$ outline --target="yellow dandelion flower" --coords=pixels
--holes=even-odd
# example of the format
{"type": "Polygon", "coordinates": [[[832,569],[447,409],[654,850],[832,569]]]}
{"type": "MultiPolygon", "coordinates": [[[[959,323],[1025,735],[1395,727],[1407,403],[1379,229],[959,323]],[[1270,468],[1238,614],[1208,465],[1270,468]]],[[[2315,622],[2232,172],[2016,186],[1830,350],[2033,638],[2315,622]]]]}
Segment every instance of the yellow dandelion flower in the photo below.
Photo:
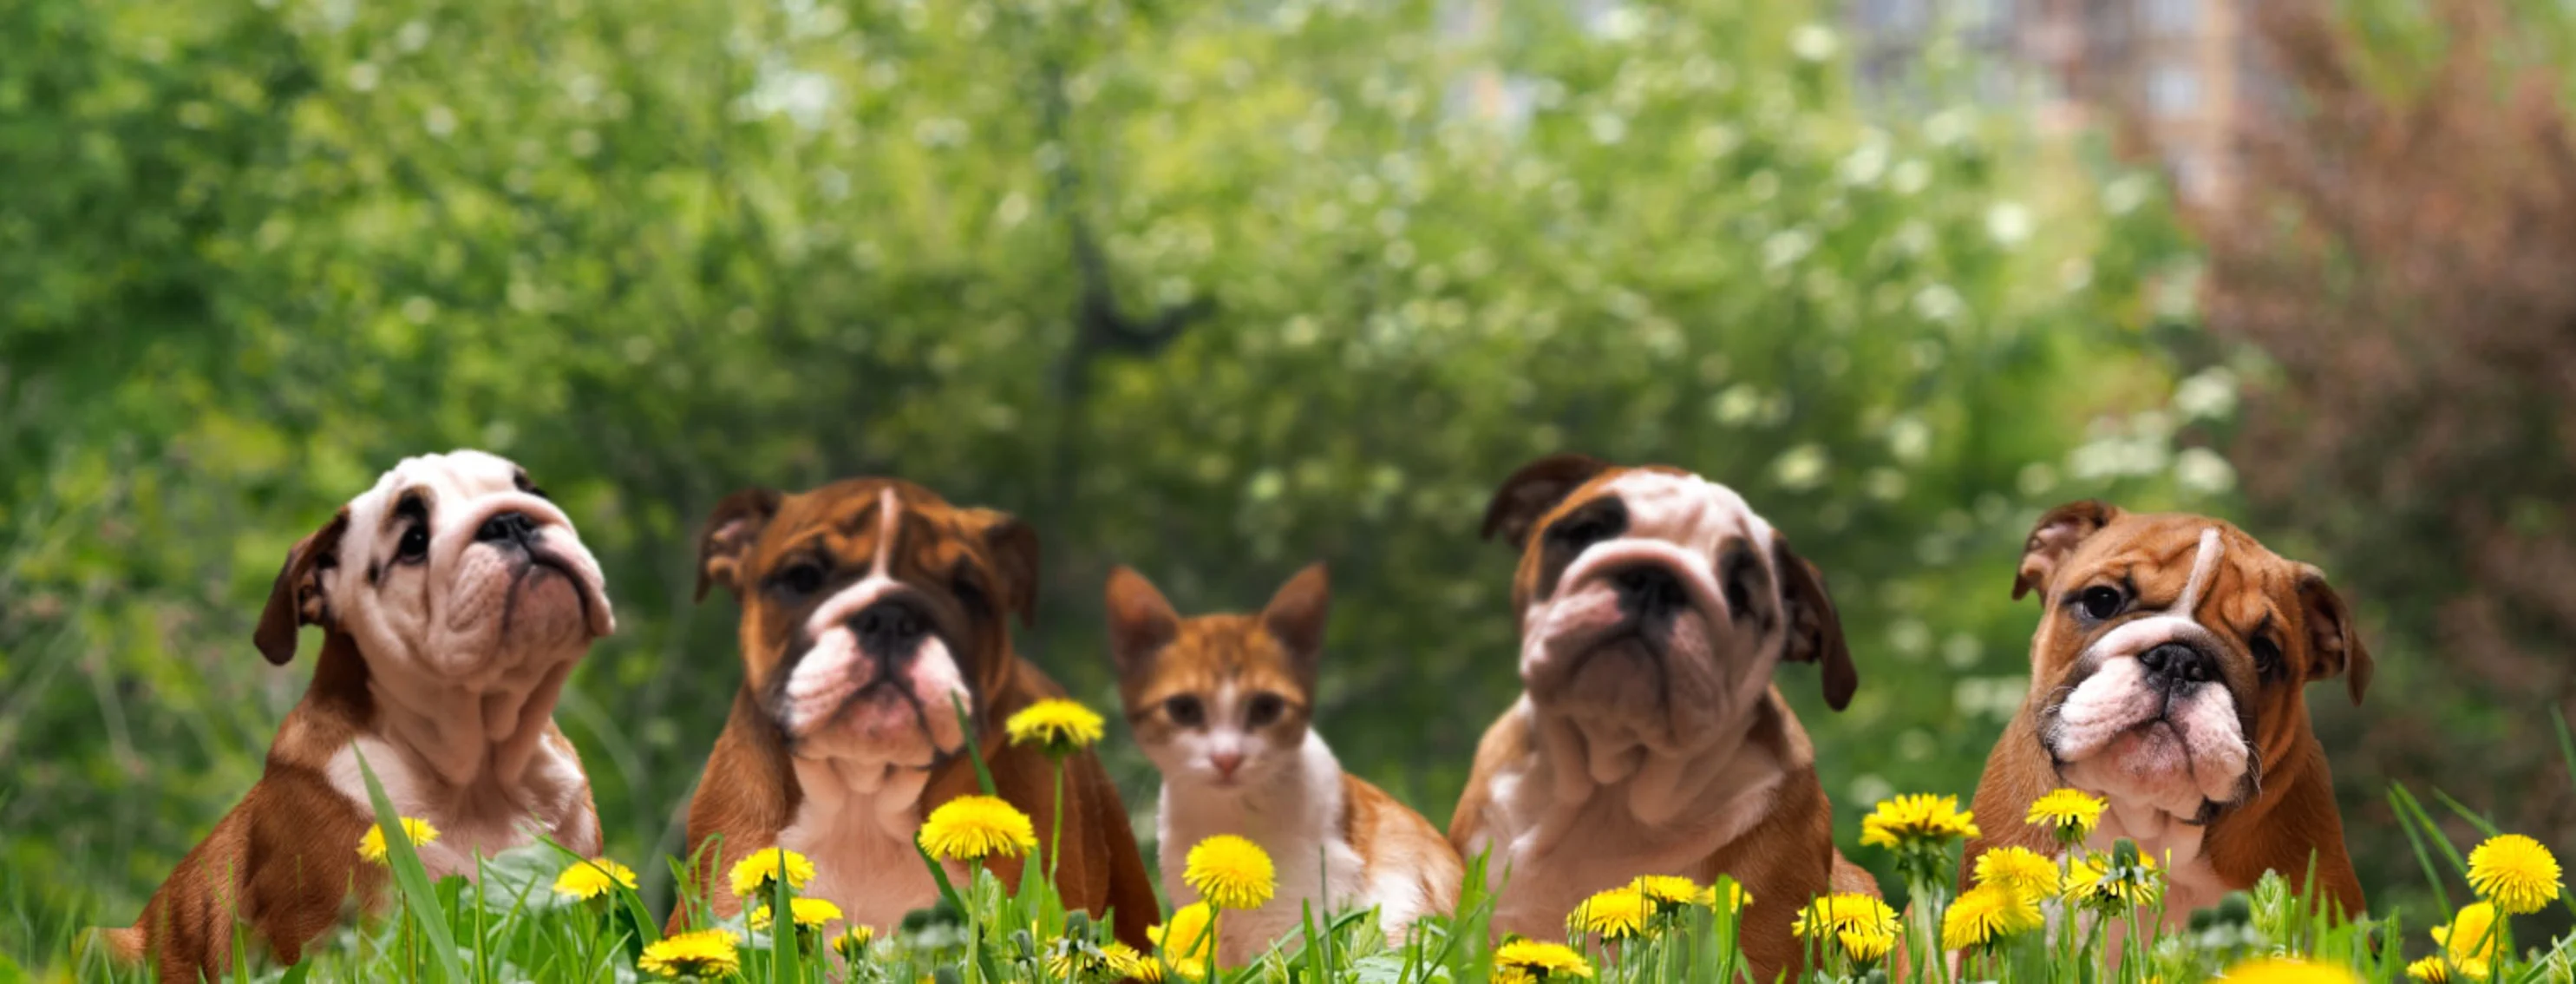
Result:
{"type": "Polygon", "coordinates": [[[919,832],[920,844],[934,859],[972,861],[995,855],[1017,857],[1038,848],[1031,818],[997,796],[969,795],[953,799],[932,810],[919,832]]]}
{"type": "MultiPolygon", "coordinates": [[[[801,928],[817,928],[844,917],[842,910],[828,899],[797,897],[790,900],[791,915],[795,925],[801,928]]],[[[749,929],[765,931],[769,929],[773,920],[771,906],[763,905],[753,910],[748,920],[749,929]]]]}
{"type": "Polygon", "coordinates": [[[2521,834],[2505,834],[2488,839],[2472,851],[2468,859],[2468,881],[2480,897],[2496,904],[2507,915],[2533,914],[2561,895],[2561,866],[2548,849],[2537,841],[2521,834]]]}
{"type": "Polygon", "coordinates": [[[1739,883],[1730,880],[1727,885],[1728,893],[1728,912],[1739,913],[1754,904],[1754,896],[1739,883]]]}
{"type": "Polygon", "coordinates": [[[1979,856],[1974,868],[1976,880],[1980,885],[1995,885],[2011,893],[2031,898],[2054,896],[2060,892],[2062,877],[2057,862],[2026,848],[2013,846],[1992,849],[1979,856]]]}
{"type": "Polygon", "coordinates": [[[1504,942],[1493,954],[1493,980],[1499,984],[1541,984],[1559,975],[1591,980],[1595,969],[1581,954],[1566,946],[1514,937],[1504,942]]]}
{"type": "Polygon", "coordinates": [[[1864,928],[1842,930],[1835,934],[1837,940],[1852,960],[1866,964],[1881,959],[1894,948],[1898,937],[1896,933],[1864,928]]]}
{"type": "Polygon", "coordinates": [[[790,890],[801,890],[815,875],[815,869],[809,860],[797,852],[771,846],[755,852],[736,864],[729,872],[730,887],[736,897],[747,898],[764,893],[764,884],[774,878],[783,878],[790,890]]]}
{"type": "Polygon", "coordinates": [[[1863,821],[1862,845],[1894,848],[1907,843],[1930,842],[1938,843],[1960,838],[1979,836],[1980,831],[1974,822],[1972,812],[1958,810],[1956,795],[1908,794],[1881,802],[1863,821]]]}
{"type": "Polygon", "coordinates": [[[2448,925],[2432,927],[2430,933],[2435,942],[2443,947],[2448,958],[2455,963],[2492,960],[2497,954],[2502,943],[2494,905],[2481,902],[2462,907],[2448,925]]]}
{"type": "Polygon", "coordinates": [[[1837,940],[1854,960],[1872,961],[1884,956],[1894,946],[1900,927],[1897,914],[1879,898],[1859,893],[1838,893],[1816,898],[1793,920],[1793,932],[1802,939],[1817,940],[1829,938],[1837,940]]]}
{"type": "Polygon", "coordinates": [[[2406,970],[2408,977],[2431,984],[2448,984],[2452,979],[2450,966],[2442,956],[2426,956],[2407,965],[2406,970]]]}
{"type": "MultiPolygon", "coordinates": [[[[358,844],[357,851],[362,860],[378,863],[387,863],[388,851],[384,830],[380,824],[368,828],[358,844]]],[[[434,843],[440,836],[439,831],[425,820],[402,816],[398,822],[406,839],[416,848],[434,843]]]]}
{"type": "Polygon", "coordinates": [[[1159,966],[1153,958],[1138,951],[1124,943],[1114,941],[1101,946],[1102,958],[1108,970],[1118,977],[1146,980],[1149,974],[1159,975],[1159,966]]]}
{"type": "Polygon", "coordinates": [[[1708,906],[1714,904],[1713,890],[1701,886],[1687,877],[1654,875],[1647,875],[1636,878],[1629,887],[1657,905],[1659,909],[1670,910],[1692,905],[1708,906]]]}
{"type": "Polygon", "coordinates": [[[2017,893],[2000,884],[1982,884],[1965,893],[1952,903],[1943,918],[1943,947],[1954,950],[1984,945],[2005,936],[2038,928],[2046,922],[2034,896],[2017,893]]]}
{"type": "Polygon", "coordinates": [[[576,862],[566,867],[552,885],[552,889],[556,894],[571,898],[585,900],[595,898],[619,886],[632,890],[638,885],[635,873],[630,869],[612,860],[603,857],[576,862]]]}
{"type": "Polygon", "coordinates": [[[2162,883],[2154,857],[2141,851],[2136,867],[2122,868],[2116,865],[2110,857],[2096,853],[2081,853],[2069,856],[2061,894],[2070,901],[2085,902],[2104,908],[2117,909],[2152,904],[2161,894],[2162,883]]]}
{"type": "Polygon", "coordinates": [[[1132,972],[1132,962],[1126,957],[1114,954],[1108,947],[1097,947],[1087,942],[1074,939],[1059,939],[1052,946],[1047,962],[1047,972],[1050,977],[1077,984],[1134,976],[1132,972]]]}
{"type": "Polygon", "coordinates": [[[1204,981],[1208,975],[1208,966],[1206,961],[1197,958],[1173,957],[1167,955],[1153,963],[1154,975],[1149,981],[1160,982],[1166,978],[1166,969],[1170,978],[1181,981],[1204,981]]]}
{"type": "Polygon", "coordinates": [[[2220,976],[2230,984],[2359,984],[2359,979],[2350,970],[2337,966],[2292,958],[2266,958],[2238,964],[2230,968],[2220,976]]]}
{"type": "Polygon", "coordinates": [[[875,932],[873,927],[861,924],[853,924],[831,940],[832,950],[847,960],[856,960],[863,956],[874,938],[875,932]]]}
{"type": "Polygon", "coordinates": [[[1620,887],[1596,893],[1577,906],[1568,916],[1569,931],[1598,934],[1605,939],[1625,939],[1642,935],[1656,910],[1655,903],[1635,887],[1620,887]]]}
{"type": "Polygon", "coordinates": [[[2053,829],[2061,843],[2073,844],[2089,837],[2107,806],[2107,800],[2069,788],[2060,788],[2042,796],[2033,803],[2026,817],[2026,824],[2053,829]]]}
{"type": "Polygon", "coordinates": [[[708,929],[677,934],[648,945],[638,961],[638,968],[648,973],[670,978],[688,976],[705,978],[729,973],[739,970],[740,960],[733,934],[725,929],[708,929]]]}
{"type": "Polygon", "coordinates": [[[1099,741],[1104,735],[1104,718],[1075,701],[1063,699],[1041,700],[1010,716],[1004,724],[1010,743],[1014,745],[1037,745],[1051,756],[1061,758],[1082,750],[1099,741]]]}
{"type": "Polygon", "coordinates": [[[1274,865],[1266,852],[1250,840],[1234,835],[1218,835],[1206,839],[1191,848],[1186,857],[1184,881],[1204,898],[1225,909],[1252,909],[1260,907],[1273,896],[1276,886],[1274,865]]]}
{"type": "Polygon", "coordinates": [[[1217,916],[1205,902],[1196,902],[1178,908],[1165,924],[1148,928],[1148,938],[1167,958],[1174,960],[1174,968],[1179,969],[1178,960],[1204,961],[1214,953],[1217,916]]]}

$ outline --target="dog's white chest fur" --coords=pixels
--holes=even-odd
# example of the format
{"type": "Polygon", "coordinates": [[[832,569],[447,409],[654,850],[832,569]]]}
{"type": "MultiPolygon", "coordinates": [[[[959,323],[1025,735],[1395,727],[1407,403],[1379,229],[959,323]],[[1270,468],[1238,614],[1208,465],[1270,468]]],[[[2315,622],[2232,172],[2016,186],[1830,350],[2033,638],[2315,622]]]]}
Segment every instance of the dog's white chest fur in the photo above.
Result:
{"type": "MultiPolygon", "coordinates": [[[[1645,874],[1679,875],[1704,880],[1717,873],[1698,870],[1718,849],[1744,835],[1770,813],[1787,770],[1761,748],[1746,746],[1721,763],[1687,762],[1706,779],[1672,820],[1655,823],[1640,821],[1629,785],[1640,782],[1634,775],[1615,786],[1589,788],[1589,794],[1568,804],[1550,770],[1567,764],[1533,756],[1524,766],[1498,771],[1490,781],[1489,824],[1461,851],[1471,862],[1479,852],[1490,851],[1487,883],[1498,886],[1494,928],[1541,939],[1559,938],[1566,914],[1591,895],[1645,874]]],[[[1534,713],[1525,699],[1512,713],[1534,713]]]]}
{"type": "Polygon", "coordinates": [[[419,848],[420,857],[432,881],[456,874],[479,878],[477,858],[550,839],[586,857],[600,852],[599,826],[587,807],[587,781],[574,758],[552,740],[541,738],[520,775],[506,780],[489,776],[463,787],[450,784],[383,739],[362,735],[334,754],[325,767],[326,779],[365,816],[375,816],[358,762],[361,754],[399,816],[425,820],[438,831],[437,841],[419,848]]]}
{"type": "Polygon", "coordinates": [[[1158,814],[1159,858],[1165,892],[1177,907],[1200,898],[1183,880],[1189,849],[1209,837],[1228,833],[1250,839],[1272,858],[1278,881],[1277,894],[1259,910],[1226,910],[1219,923],[1219,960],[1226,966],[1242,966],[1297,929],[1310,902],[1319,920],[1344,907],[1382,905],[1381,923],[1407,925],[1423,906],[1418,889],[1377,892],[1366,877],[1365,863],[1341,830],[1345,807],[1341,769],[1322,739],[1310,732],[1298,756],[1271,780],[1233,794],[1202,790],[1176,790],[1169,781],[1164,784],[1158,814]]]}
{"type": "MultiPolygon", "coordinates": [[[[924,815],[919,801],[928,777],[917,770],[861,767],[842,759],[821,762],[799,759],[794,763],[803,797],[792,823],[778,834],[778,846],[804,855],[815,867],[815,877],[802,894],[829,900],[843,911],[848,924],[866,925],[882,931],[896,927],[908,912],[931,906],[938,896],[938,887],[912,841],[924,815]]],[[[967,872],[956,864],[945,865],[951,882],[963,892],[967,872]]],[[[842,923],[825,928],[834,933],[842,923]]]]}

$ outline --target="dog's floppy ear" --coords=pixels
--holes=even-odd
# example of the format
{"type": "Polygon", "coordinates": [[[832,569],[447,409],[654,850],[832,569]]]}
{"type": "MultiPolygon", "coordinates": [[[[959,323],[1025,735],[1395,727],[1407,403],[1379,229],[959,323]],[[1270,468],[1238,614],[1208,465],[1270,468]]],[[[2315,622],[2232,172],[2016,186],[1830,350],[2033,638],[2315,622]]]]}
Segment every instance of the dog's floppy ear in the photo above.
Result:
{"type": "Polygon", "coordinates": [[[1016,613],[1024,627],[1033,627],[1039,594],[1040,540],[1034,528],[1012,515],[990,508],[970,508],[962,511],[977,532],[999,578],[997,601],[1004,610],[1016,613]]]}
{"type": "Polygon", "coordinates": [[[1820,664],[1823,695],[1830,708],[1839,711],[1847,707],[1858,685],[1858,677],[1838,616],[1818,569],[1791,550],[1785,536],[1773,533],[1773,565],[1778,573],[1787,634],[1783,660],[1820,664]]]}
{"type": "Polygon", "coordinates": [[[698,576],[693,598],[701,602],[712,584],[722,584],[741,595],[743,586],[739,581],[741,566],[766,525],[776,513],[783,499],[783,494],[773,489],[754,487],[731,493],[712,510],[701,534],[699,545],[698,576]]]}
{"type": "Polygon", "coordinates": [[[322,574],[338,565],[337,550],[349,523],[349,512],[344,504],[327,524],[298,541],[289,551],[254,632],[254,644],[270,663],[281,666],[291,661],[296,653],[299,628],[304,625],[323,624],[328,617],[328,600],[323,593],[322,574]]]}
{"type": "Polygon", "coordinates": [[[2063,560],[2083,541],[2118,518],[2122,513],[2116,506],[2089,499],[2064,504],[2051,509],[2038,520],[2028,538],[2013,588],[2013,599],[2018,600],[2033,590],[2045,587],[2063,560]]]}
{"type": "Polygon", "coordinates": [[[2374,672],[2373,660],[2358,633],[2348,606],[2336,591],[2329,586],[2322,571],[2312,565],[2298,564],[2298,587],[2303,610],[2303,619],[2314,658],[2308,676],[2309,681],[2328,679],[2340,673],[2347,675],[2348,692],[2356,706],[2360,704],[2374,672]]]}
{"type": "Polygon", "coordinates": [[[1111,652],[1122,677],[1130,677],[1147,668],[1154,653],[1173,641],[1179,629],[1179,616],[1166,597],[1139,572],[1122,565],[1112,569],[1106,587],[1106,609],[1111,652]]]}
{"type": "Polygon", "coordinates": [[[1543,457],[1520,468],[1507,478],[1494,495],[1486,511],[1479,536],[1491,540],[1499,534],[1516,549],[1523,548],[1536,522],[1577,488],[1612,466],[1608,463],[1582,454],[1564,453],[1543,457]]]}
{"type": "Polygon", "coordinates": [[[1304,568],[1279,588],[1260,614],[1263,627],[1286,648],[1303,684],[1312,691],[1325,635],[1330,602],[1329,580],[1325,564],[1319,561],[1304,568]]]}

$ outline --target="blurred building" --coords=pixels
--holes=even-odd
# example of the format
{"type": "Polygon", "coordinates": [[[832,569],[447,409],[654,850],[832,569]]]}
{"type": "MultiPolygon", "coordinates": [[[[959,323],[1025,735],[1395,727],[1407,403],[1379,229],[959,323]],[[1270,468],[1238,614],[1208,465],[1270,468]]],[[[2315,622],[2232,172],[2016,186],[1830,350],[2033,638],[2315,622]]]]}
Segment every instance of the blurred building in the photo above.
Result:
{"type": "Polygon", "coordinates": [[[2110,126],[2128,150],[2151,154],[2168,170],[2182,194],[2203,206],[2225,202],[2237,169],[2231,135],[2244,116],[2268,104],[2268,93],[2244,20],[2254,0],[1848,0],[1856,66],[1864,92],[1881,104],[1901,106],[1922,78],[1923,55],[1936,38],[1953,37],[1965,50],[1966,81],[1980,101],[2000,106],[2031,98],[2045,128],[2063,133],[2110,126]]]}

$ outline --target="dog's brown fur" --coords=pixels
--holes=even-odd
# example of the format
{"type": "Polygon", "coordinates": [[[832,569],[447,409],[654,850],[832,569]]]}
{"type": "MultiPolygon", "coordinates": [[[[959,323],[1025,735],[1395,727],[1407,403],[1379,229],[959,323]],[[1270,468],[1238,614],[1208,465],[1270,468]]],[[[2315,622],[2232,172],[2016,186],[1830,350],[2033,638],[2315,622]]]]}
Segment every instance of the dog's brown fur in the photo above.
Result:
{"type": "MultiPolygon", "coordinates": [[[[743,604],[741,643],[747,674],[690,806],[687,842],[698,855],[698,874],[720,916],[739,912],[741,903],[721,889],[733,863],[774,843],[795,821],[804,796],[775,722],[761,706],[754,687],[778,666],[792,632],[791,617],[755,590],[745,592],[779,561],[798,533],[834,523],[893,487],[908,521],[906,537],[929,533],[929,539],[900,553],[907,574],[975,564],[996,583],[992,609],[974,631],[974,653],[965,654],[978,702],[971,708],[978,746],[1000,796],[1031,817],[1047,857],[1055,857],[1054,765],[1039,749],[1009,745],[1001,725],[1012,714],[1040,700],[1066,695],[1061,687],[1013,651],[1004,615],[1034,616],[1036,536],[1017,521],[991,510],[953,507],[926,488],[896,480],[861,478],[789,496],[760,489],[738,494],[717,508],[703,540],[701,591],[714,582],[734,587],[743,604]],[[720,837],[720,850],[705,849],[720,837]]],[[[1142,949],[1160,910],[1118,792],[1095,755],[1085,751],[1066,760],[1061,854],[1056,882],[1067,907],[1101,915],[1114,909],[1115,937],[1142,949]]],[[[981,790],[974,765],[960,754],[936,766],[917,803],[922,810],[981,790]]],[[[828,540],[834,553],[864,562],[876,546],[865,535],[828,540]]],[[[986,862],[1006,886],[1019,883],[1021,861],[995,858],[986,862]]],[[[688,921],[685,909],[671,917],[675,929],[688,921]]]]}

